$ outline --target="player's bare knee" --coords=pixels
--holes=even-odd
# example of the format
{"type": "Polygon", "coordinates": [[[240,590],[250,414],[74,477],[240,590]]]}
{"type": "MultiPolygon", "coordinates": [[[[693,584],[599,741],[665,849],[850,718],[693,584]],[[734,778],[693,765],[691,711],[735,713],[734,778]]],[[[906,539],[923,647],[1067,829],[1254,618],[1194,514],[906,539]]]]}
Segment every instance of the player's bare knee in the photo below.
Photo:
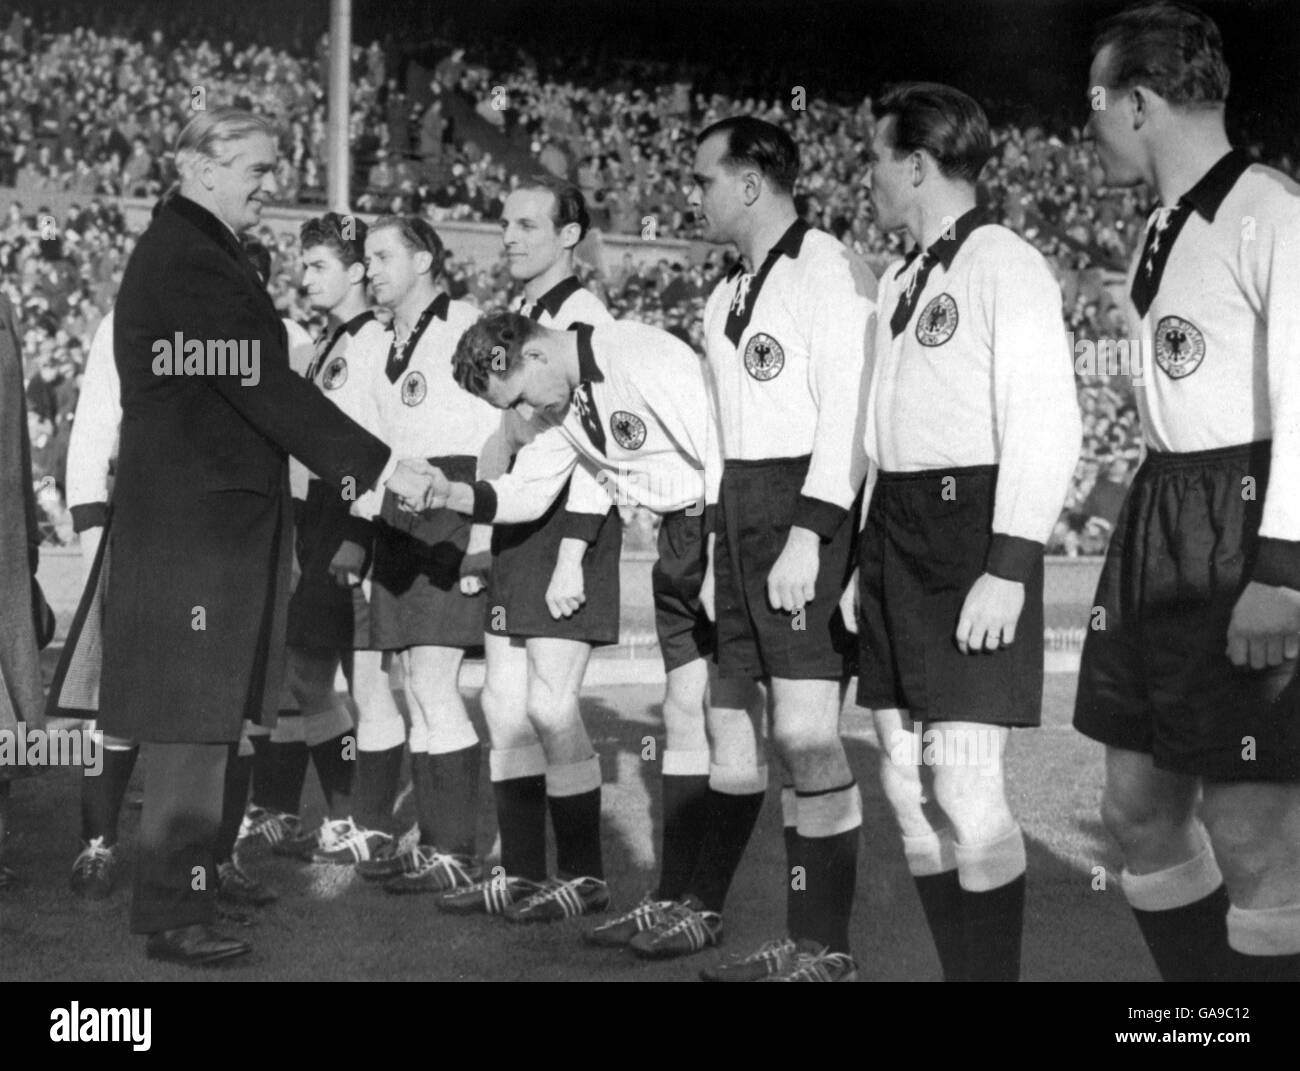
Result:
{"type": "Polygon", "coordinates": [[[529,721],[538,734],[545,736],[553,736],[570,730],[581,723],[576,695],[548,690],[533,690],[527,698],[526,714],[529,721]]]}
{"type": "Polygon", "coordinates": [[[934,798],[950,823],[959,842],[978,843],[992,839],[1009,830],[1014,823],[1006,798],[1001,778],[974,766],[937,767],[934,772],[934,798]]]}
{"type": "Polygon", "coordinates": [[[1166,807],[1160,798],[1133,793],[1118,793],[1108,788],[1103,795],[1100,812],[1103,825],[1128,856],[1159,852],[1165,846],[1189,836],[1191,817],[1179,808],[1166,807]]]}
{"type": "Polygon", "coordinates": [[[880,774],[882,790],[891,808],[900,822],[905,824],[905,819],[918,820],[923,816],[925,796],[919,767],[895,763],[887,755],[881,761],[880,774]]]}

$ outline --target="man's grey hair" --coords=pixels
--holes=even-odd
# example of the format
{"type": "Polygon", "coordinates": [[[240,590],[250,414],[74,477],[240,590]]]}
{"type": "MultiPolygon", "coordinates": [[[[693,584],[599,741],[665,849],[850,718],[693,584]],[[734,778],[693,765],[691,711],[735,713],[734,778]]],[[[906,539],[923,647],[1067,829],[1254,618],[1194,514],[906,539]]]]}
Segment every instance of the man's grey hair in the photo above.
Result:
{"type": "Polygon", "coordinates": [[[175,158],[176,166],[183,179],[190,179],[198,166],[205,161],[228,162],[227,145],[259,133],[275,139],[275,129],[268,120],[251,112],[231,107],[200,111],[181,131],[175,144],[175,158]]]}

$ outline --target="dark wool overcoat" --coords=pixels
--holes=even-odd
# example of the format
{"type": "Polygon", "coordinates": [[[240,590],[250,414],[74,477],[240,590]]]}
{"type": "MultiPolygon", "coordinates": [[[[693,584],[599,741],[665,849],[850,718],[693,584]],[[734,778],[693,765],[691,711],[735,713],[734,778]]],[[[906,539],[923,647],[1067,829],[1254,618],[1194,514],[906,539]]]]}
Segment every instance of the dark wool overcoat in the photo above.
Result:
{"type": "Polygon", "coordinates": [[[141,237],[127,265],[116,305],[113,348],[121,383],[122,421],[111,517],[56,680],[50,709],[71,713],[90,705],[67,684],[93,682],[100,729],[114,736],[153,742],[229,742],[237,739],[244,718],[259,722],[272,718],[280,697],[286,608],[290,589],[292,521],[286,457],[291,452],[325,482],[359,494],[376,483],[388,458],[388,447],[338,410],[318,389],[290,370],[285,332],[277,311],[235,236],[215,215],[179,195],[162,208],[141,237]],[[254,375],[215,370],[209,355],[226,356],[242,347],[256,356],[254,375]],[[195,342],[202,344],[204,365],[168,369],[165,357],[192,353],[195,342]],[[102,645],[102,673],[93,663],[96,645],[102,645]]]}

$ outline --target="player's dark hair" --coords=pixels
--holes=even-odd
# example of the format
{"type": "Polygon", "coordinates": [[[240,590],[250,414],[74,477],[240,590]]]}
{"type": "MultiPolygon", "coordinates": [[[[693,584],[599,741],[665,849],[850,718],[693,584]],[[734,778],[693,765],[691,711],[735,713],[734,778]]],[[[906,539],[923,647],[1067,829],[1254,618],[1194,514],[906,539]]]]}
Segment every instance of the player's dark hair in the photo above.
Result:
{"type": "Polygon", "coordinates": [[[591,222],[584,195],[576,185],[569,181],[547,173],[532,175],[519,184],[517,190],[545,190],[553,194],[555,202],[551,217],[557,230],[569,224],[578,224],[580,232],[580,241],[585,238],[591,222]]]}
{"type": "Polygon", "coordinates": [[[254,239],[244,239],[242,243],[249,260],[261,279],[264,286],[268,285],[270,280],[272,264],[272,257],[269,249],[260,242],[254,239]]]}
{"type": "Polygon", "coordinates": [[[537,333],[540,325],[529,317],[513,312],[501,311],[490,313],[474,323],[459,339],[452,361],[454,379],[465,390],[482,398],[488,391],[491,377],[506,378],[519,366],[524,345],[537,333]]]}
{"type": "Polygon", "coordinates": [[[434,257],[430,275],[436,278],[442,272],[445,256],[444,247],[433,226],[421,217],[410,215],[384,215],[375,220],[369,227],[369,234],[374,234],[385,229],[396,229],[405,247],[413,253],[428,252],[434,257]]]}
{"type": "Polygon", "coordinates": [[[1126,90],[1140,84],[1149,88],[1172,105],[1215,105],[1227,100],[1231,76],[1224,58],[1221,34],[1213,19],[1193,7],[1169,2],[1158,2],[1129,7],[1101,23],[1091,49],[1093,59],[1106,46],[1112,46],[1107,79],[1113,87],[1126,90]]]}
{"type": "Polygon", "coordinates": [[[948,178],[974,183],[994,151],[988,119],[982,108],[973,98],[956,88],[939,83],[909,82],[887,87],[881,97],[873,103],[873,113],[878,122],[888,116],[894,116],[893,148],[897,156],[923,150],[935,159],[942,174],[948,178]]]}
{"type": "Polygon", "coordinates": [[[732,169],[747,166],[756,168],[781,192],[791,194],[800,169],[799,151],[795,142],[787,132],[771,123],[749,116],[734,116],[713,123],[697,135],[696,144],[701,145],[709,138],[721,133],[727,140],[727,149],[720,162],[732,169]]]}
{"type": "Polygon", "coordinates": [[[330,249],[345,267],[364,262],[364,243],[368,230],[364,221],[354,216],[331,212],[308,220],[300,226],[300,246],[303,251],[316,246],[324,246],[330,249]]]}

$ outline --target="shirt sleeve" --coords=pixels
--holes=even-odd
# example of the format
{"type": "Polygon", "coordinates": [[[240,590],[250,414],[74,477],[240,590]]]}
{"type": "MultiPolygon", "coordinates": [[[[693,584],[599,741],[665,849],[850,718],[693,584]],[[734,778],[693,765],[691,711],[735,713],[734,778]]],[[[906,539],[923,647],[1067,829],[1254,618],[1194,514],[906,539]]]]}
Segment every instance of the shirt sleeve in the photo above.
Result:
{"type": "Polygon", "coordinates": [[[595,543],[611,509],[612,501],[603,484],[585,465],[580,463],[575,466],[570,479],[564,514],[564,537],[581,539],[589,544],[595,543]]]}
{"type": "Polygon", "coordinates": [[[1253,256],[1257,290],[1267,325],[1266,357],[1268,390],[1273,430],[1270,471],[1264,500],[1258,554],[1252,575],[1256,582],[1300,590],[1300,303],[1296,299],[1296,279],[1300,277],[1300,199],[1289,197],[1285,208],[1271,225],[1256,225],[1256,240],[1248,244],[1247,256],[1253,256]]]}
{"type": "Polygon", "coordinates": [[[524,433],[526,422],[513,410],[502,411],[498,426],[484,442],[480,450],[475,474],[479,480],[492,480],[508,471],[511,460],[529,439],[524,433]]]}
{"type": "Polygon", "coordinates": [[[113,353],[113,318],[111,314],[103,319],[92,339],[69,441],[67,463],[67,498],[77,532],[104,525],[108,498],[108,475],[121,424],[120,386],[113,353]]]}
{"type": "Polygon", "coordinates": [[[979,289],[992,338],[994,416],[999,464],[993,523],[993,538],[986,566],[988,573],[1010,580],[1025,581],[1036,564],[1059,517],[1079,457],[1082,429],[1069,345],[1065,333],[1060,289],[1038,252],[1026,247],[993,262],[980,281],[979,289]]]}
{"type": "Polygon", "coordinates": [[[828,270],[818,273],[810,318],[812,325],[809,340],[811,391],[819,409],[809,470],[798,503],[799,524],[828,540],[843,521],[856,496],[867,470],[864,448],[864,374],[875,328],[877,282],[868,265],[844,247],[828,270]]]}
{"type": "Polygon", "coordinates": [[[670,432],[674,440],[691,455],[685,462],[699,471],[699,490],[683,490],[682,497],[693,493],[696,505],[686,507],[690,515],[697,515],[704,510],[706,532],[715,515],[722,469],[722,461],[714,392],[706,365],[689,346],[669,335],[670,346],[642,366],[635,382],[647,408],[670,432]]]}
{"type": "Polygon", "coordinates": [[[474,485],[475,497],[473,520],[477,523],[519,523],[534,520],[543,515],[560,494],[578,462],[579,453],[560,427],[552,427],[545,430],[519,451],[513,470],[489,481],[480,481],[474,485]]]}

